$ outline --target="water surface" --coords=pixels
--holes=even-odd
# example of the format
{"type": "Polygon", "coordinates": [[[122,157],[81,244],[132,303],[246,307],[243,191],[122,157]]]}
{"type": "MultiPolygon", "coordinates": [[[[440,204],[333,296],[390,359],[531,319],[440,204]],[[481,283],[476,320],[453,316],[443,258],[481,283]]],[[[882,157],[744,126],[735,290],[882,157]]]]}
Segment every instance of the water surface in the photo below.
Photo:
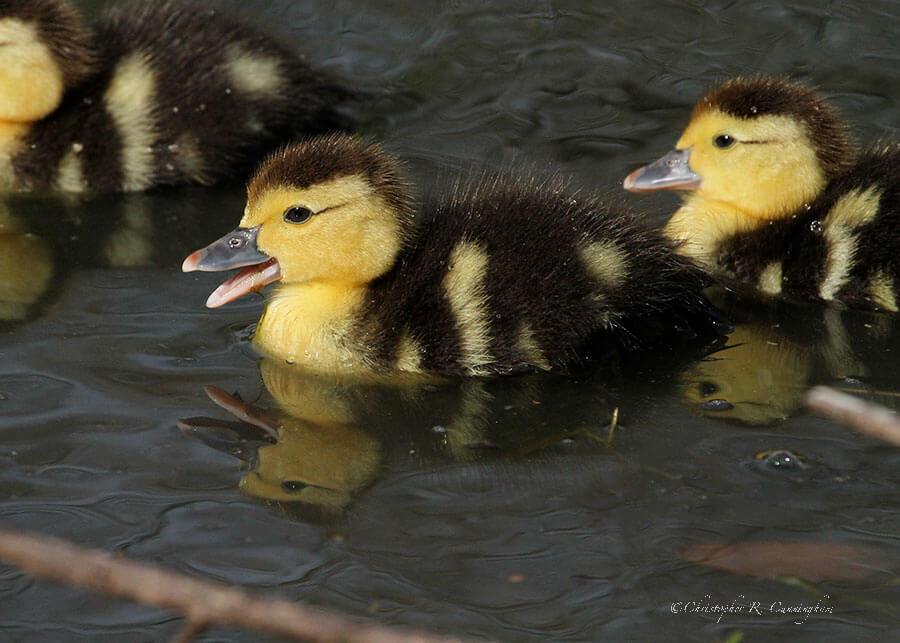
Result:
{"type": "MultiPolygon", "coordinates": [[[[893,405],[900,391],[898,323],[891,316],[722,299],[737,325],[728,347],[710,356],[668,349],[576,378],[534,377],[383,389],[294,377],[258,359],[246,341],[262,300],[248,297],[213,312],[202,307],[219,276],[179,273],[180,258],[235,226],[242,208],[242,185],[76,201],[10,198],[4,211],[39,235],[29,275],[52,269],[53,279],[30,300],[4,309],[0,338],[0,521],[186,572],[392,624],[501,640],[722,640],[738,629],[751,641],[779,635],[799,640],[884,640],[900,625],[895,606],[900,454],[807,414],[800,407],[801,392],[813,383],[831,383],[893,405]],[[815,590],[831,597],[835,610],[797,625],[784,614],[673,615],[673,602],[816,604],[811,589],[693,565],[677,554],[687,544],[759,541],[847,545],[875,552],[885,564],[858,580],[815,582],[815,590]],[[203,391],[212,384],[274,417],[281,430],[275,443],[249,433],[238,458],[228,452],[228,435],[189,437],[175,427],[181,417],[230,418],[203,391]],[[776,466],[757,454],[787,449],[795,466],[776,466]],[[615,408],[619,426],[608,431],[615,408]]],[[[741,72],[787,74],[818,84],[853,123],[862,141],[898,134],[898,9],[893,2],[663,2],[461,2],[372,2],[221,3],[278,31],[317,64],[374,93],[373,104],[361,110],[365,131],[410,160],[410,172],[426,187],[450,170],[507,163],[561,171],[580,184],[610,190],[612,199],[641,205],[660,223],[676,204],[668,195],[639,201],[618,192],[623,175],[672,147],[695,99],[713,83],[741,72]]],[[[0,575],[5,640],[164,640],[181,627],[176,616],[40,582],[5,567],[0,575]]],[[[200,640],[257,640],[232,631],[210,631],[200,640]]]]}

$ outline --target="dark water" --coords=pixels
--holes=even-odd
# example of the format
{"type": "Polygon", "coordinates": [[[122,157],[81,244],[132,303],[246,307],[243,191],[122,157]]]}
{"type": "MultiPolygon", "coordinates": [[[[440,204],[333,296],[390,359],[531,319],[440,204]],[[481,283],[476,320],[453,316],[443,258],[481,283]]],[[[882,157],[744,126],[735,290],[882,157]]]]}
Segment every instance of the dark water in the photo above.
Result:
{"type": "MultiPolygon", "coordinates": [[[[194,189],[90,201],[11,199],[0,216],[38,234],[0,289],[33,284],[3,309],[0,331],[0,522],[63,537],[170,568],[324,606],[380,622],[501,640],[722,640],[738,629],[750,640],[888,640],[900,625],[896,584],[900,453],[803,413],[799,396],[811,383],[831,383],[896,407],[900,391],[898,322],[891,316],[722,300],[737,322],[729,347],[705,358],[664,350],[575,379],[539,377],[384,388],[298,376],[257,358],[246,341],[262,300],[248,297],[215,312],[202,307],[218,276],[180,274],[180,258],[234,226],[243,205],[240,184],[214,190],[194,189]],[[864,548],[879,559],[872,574],[853,580],[822,580],[810,588],[704,568],[678,557],[685,545],[752,541],[829,544],[864,548]],[[248,428],[184,435],[175,421],[198,416],[234,420],[204,394],[206,384],[237,394],[281,427],[276,441],[248,428]],[[763,606],[763,614],[673,614],[671,605],[690,601],[763,606]],[[816,605],[816,592],[830,596],[833,613],[814,615],[799,625],[769,605],[816,605]],[[758,453],[788,449],[800,464],[776,467],[758,453]],[[608,431],[616,407],[619,426],[608,431]]],[[[626,172],[670,148],[696,99],[713,82],[741,73],[791,74],[820,85],[853,122],[862,141],[897,134],[900,70],[898,5],[893,2],[624,2],[616,4],[458,1],[445,3],[337,2],[226,3],[281,32],[313,61],[376,93],[375,104],[362,110],[368,131],[410,160],[413,173],[426,184],[442,169],[509,162],[555,168],[624,201],[616,186],[626,172]]],[[[180,629],[176,616],[41,583],[5,567],[0,572],[0,639],[33,641],[165,639],[180,629]]],[[[201,640],[256,640],[232,631],[210,631],[201,640]]],[[[642,200],[662,221],[673,200],[642,200]]]]}

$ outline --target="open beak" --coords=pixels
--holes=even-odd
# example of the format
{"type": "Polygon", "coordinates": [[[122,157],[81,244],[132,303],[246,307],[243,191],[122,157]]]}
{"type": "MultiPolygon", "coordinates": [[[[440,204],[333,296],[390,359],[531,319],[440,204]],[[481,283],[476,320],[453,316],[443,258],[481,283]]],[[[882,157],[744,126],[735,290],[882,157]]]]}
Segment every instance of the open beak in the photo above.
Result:
{"type": "Polygon", "coordinates": [[[238,228],[200,250],[194,252],[185,259],[182,266],[183,272],[200,271],[221,271],[244,267],[237,275],[223,283],[209,296],[206,305],[211,308],[221,306],[248,293],[261,290],[264,286],[281,278],[281,271],[277,260],[260,251],[257,246],[257,237],[259,230],[259,226],[252,228],[238,228]]]}
{"type": "Polygon", "coordinates": [[[278,439],[278,423],[263,412],[216,387],[208,386],[204,389],[212,401],[236,417],[238,421],[230,421],[204,417],[183,418],[177,421],[177,426],[186,434],[199,439],[209,446],[237,457],[253,466],[257,461],[259,447],[276,443],[278,439]]]}
{"type": "Polygon", "coordinates": [[[701,177],[692,171],[688,163],[690,155],[691,148],[681,150],[673,150],[654,162],[636,170],[627,176],[623,184],[624,189],[637,193],[676,189],[689,190],[700,188],[701,177]]]}

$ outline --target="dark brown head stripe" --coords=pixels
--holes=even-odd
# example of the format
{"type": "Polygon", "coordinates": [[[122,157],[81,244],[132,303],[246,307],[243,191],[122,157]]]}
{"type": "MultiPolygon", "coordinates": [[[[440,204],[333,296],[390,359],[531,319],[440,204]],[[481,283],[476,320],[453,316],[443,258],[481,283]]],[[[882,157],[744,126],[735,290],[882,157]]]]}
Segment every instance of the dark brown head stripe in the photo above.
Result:
{"type": "Polygon", "coordinates": [[[728,81],[713,90],[698,102],[694,111],[694,115],[713,110],[718,110],[735,117],[749,119],[770,115],[782,115],[791,117],[803,123],[828,179],[837,175],[852,162],[855,152],[842,121],[821,95],[805,85],[791,80],[767,77],[740,77],[728,81]]]}
{"type": "Polygon", "coordinates": [[[267,191],[281,187],[303,189],[335,179],[350,176],[360,176],[367,180],[372,187],[398,214],[405,215],[412,209],[408,184],[404,176],[400,162],[377,146],[361,138],[338,134],[317,137],[290,145],[274,153],[261,165],[249,183],[248,196],[252,201],[267,191]]]}

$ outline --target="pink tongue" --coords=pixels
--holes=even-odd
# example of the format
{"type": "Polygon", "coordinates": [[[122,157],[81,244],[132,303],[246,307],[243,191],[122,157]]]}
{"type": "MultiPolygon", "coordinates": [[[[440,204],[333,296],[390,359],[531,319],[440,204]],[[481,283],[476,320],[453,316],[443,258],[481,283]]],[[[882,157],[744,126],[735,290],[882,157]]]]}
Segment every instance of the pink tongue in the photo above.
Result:
{"type": "Polygon", "coordinates": [[[219,307],[252,291],[258,291],[268,284],[281,278],[280,267],[276,259],[272,258],[265,262],[244,268],[236,275],[219,286],[207,299],[206,306],[210,308],[219,307]]]}

